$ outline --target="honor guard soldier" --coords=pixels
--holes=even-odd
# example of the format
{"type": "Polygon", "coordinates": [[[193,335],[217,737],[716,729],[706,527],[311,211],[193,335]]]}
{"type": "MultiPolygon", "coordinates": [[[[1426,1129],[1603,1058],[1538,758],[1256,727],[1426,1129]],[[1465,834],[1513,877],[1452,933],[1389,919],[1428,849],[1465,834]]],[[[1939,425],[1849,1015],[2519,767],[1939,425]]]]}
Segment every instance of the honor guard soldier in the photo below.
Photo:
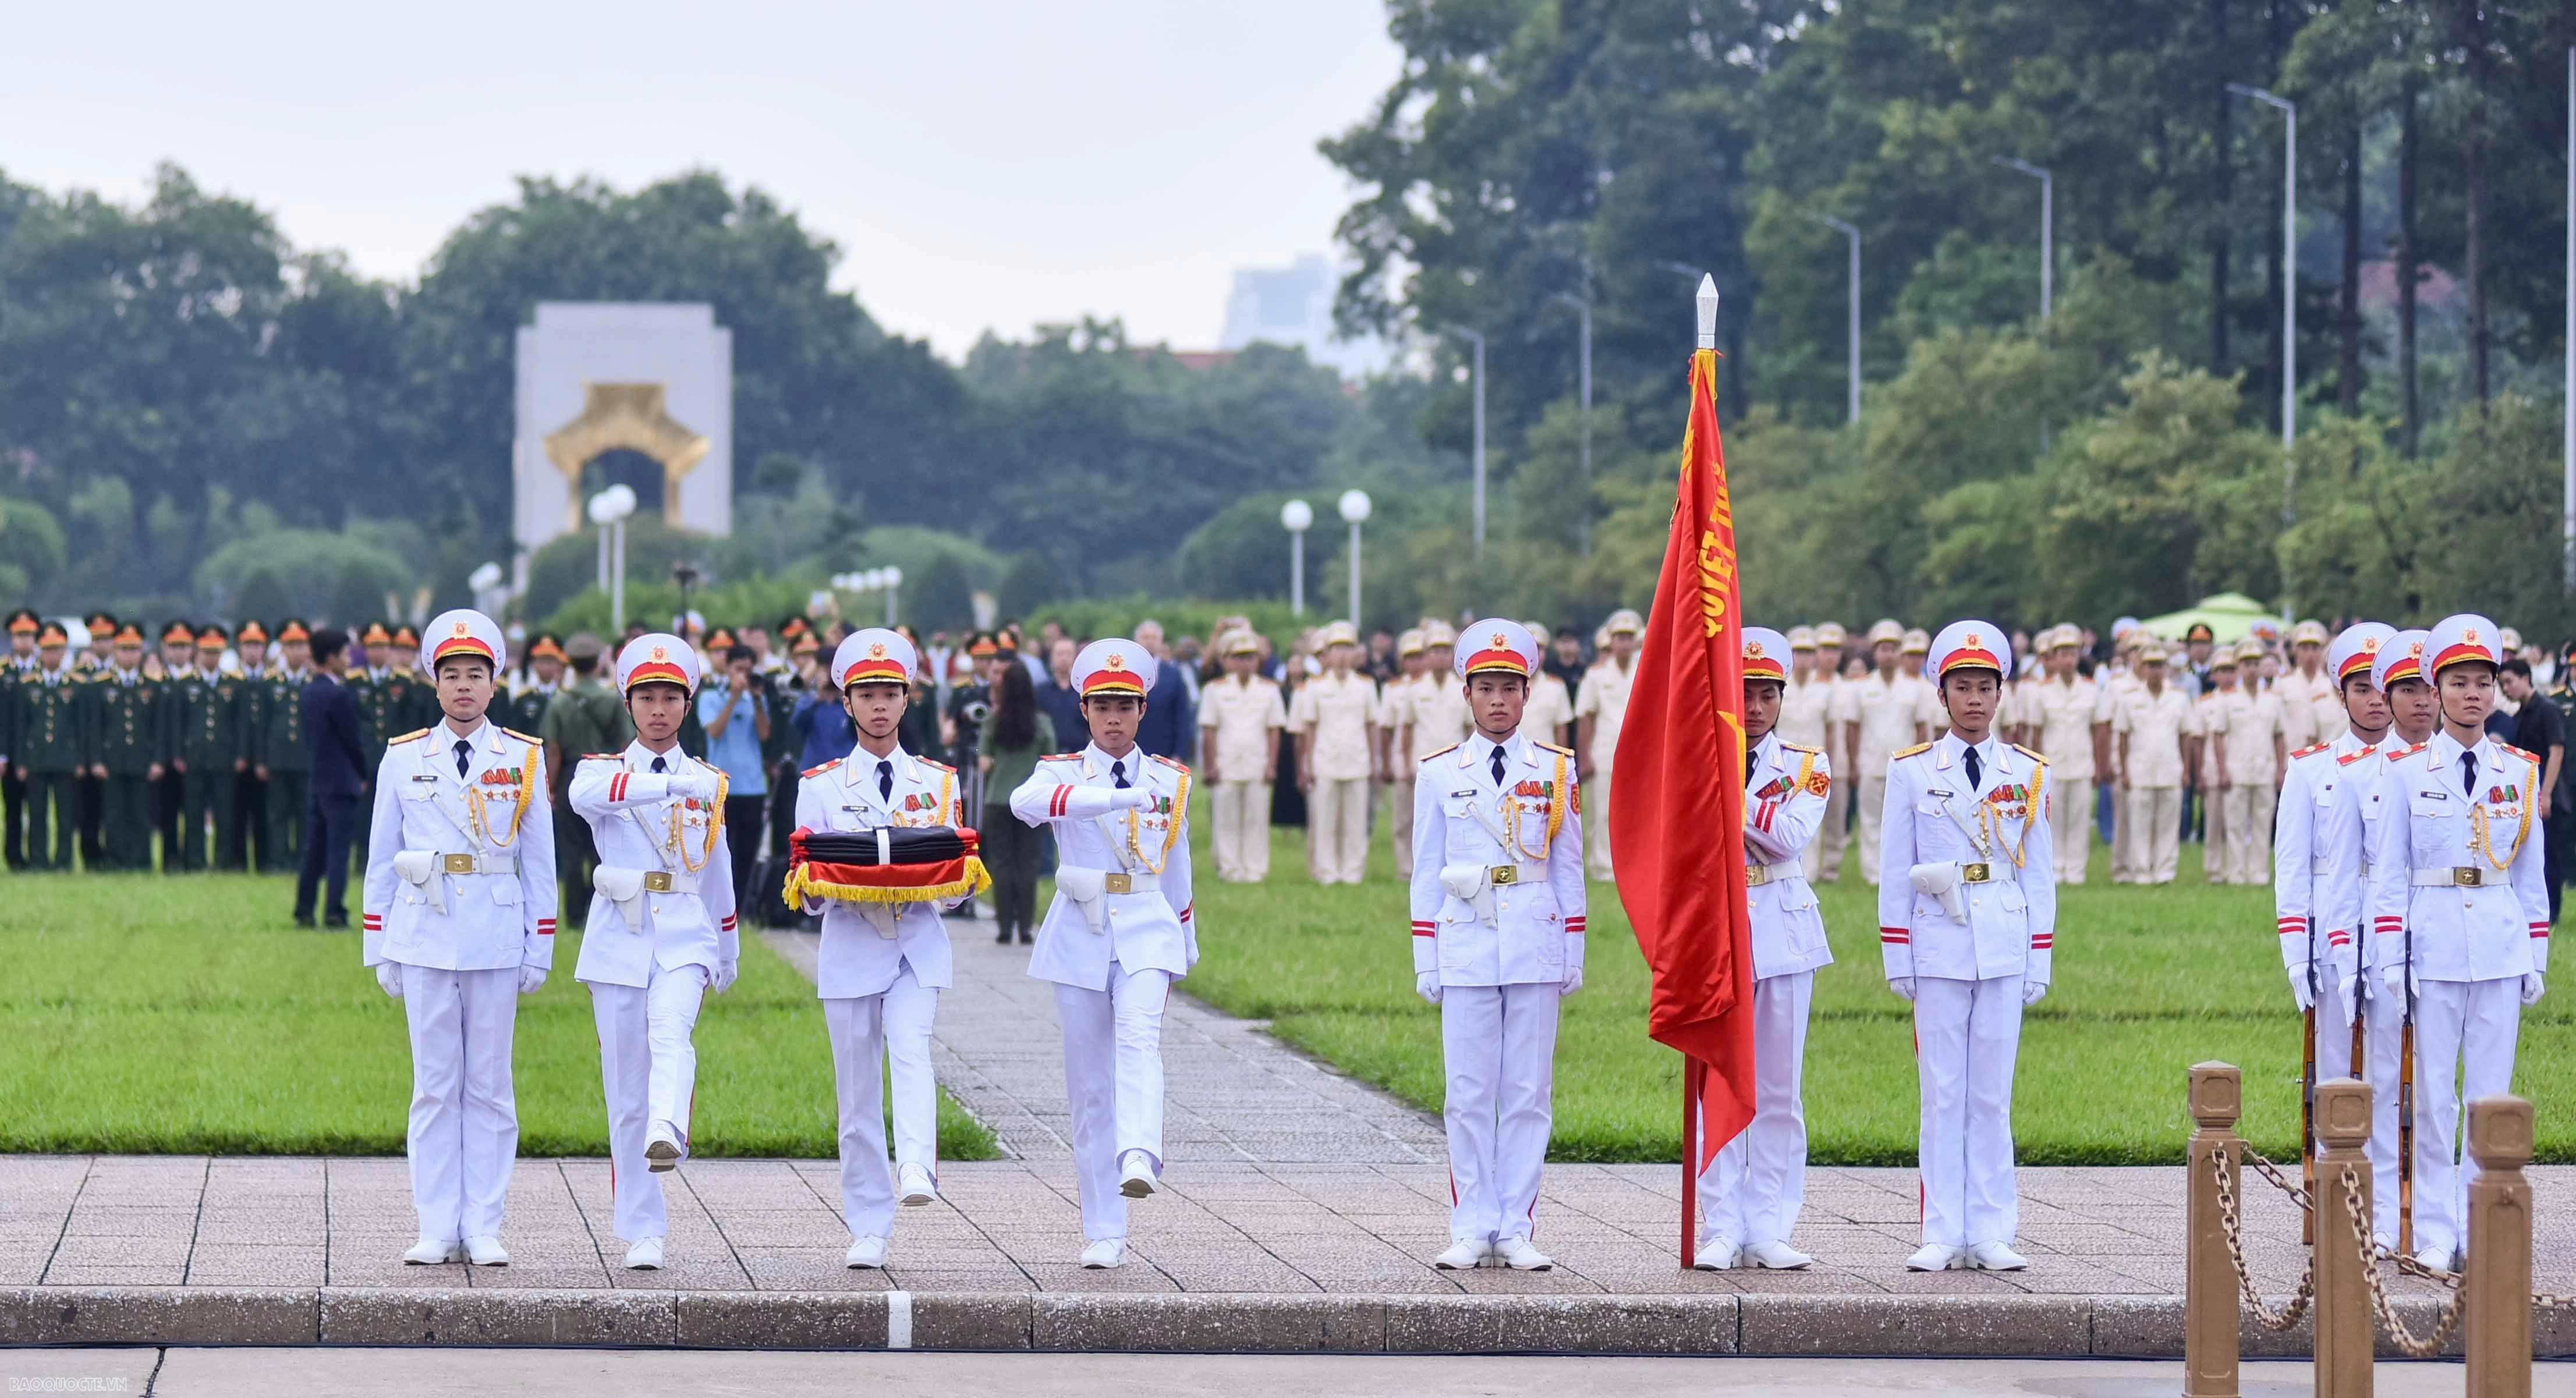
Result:
{"type": "Polygon", "coordinates": [[[244,681],[221,672],[220,661],[229,638],[221,626],[207,625],[196,631],[192,666],[173,680],[163,699],[164,760],[182,781],[178,817],[180,840],[176,860],[165,850],[165,871],[198,872],[220,866],[220,853],[235,840],[233,796],[236,779],[247,763],[247,735],[243,721],[244,681]]]}
{"type": "Polygon", "coordinates": [[[414,1066],[406,1146],[420,1235],[404,1262],[430,1265],[463,1259],[480,1267],[509,1263],[499,1235],[518,1133],[512,1074],[512,1043],[518,997],[540,989],[551,966],[558,897],[552,858],[552,813],[540,742],[494,725],[485,717],[507,655],[501,627],[479,612],[455,609],[431,622],[437,644],[419,657],[435,685],[443,721],[390,742],[376,773],[362,918],[363,959],[387,994],[404,1002],[414,1066]]]}
{"type": "Polygon", "coordinates": [[[2413,1240],[2417,1262],[2447,1271],[2455,1268],[2464,1238],[2465,1190],[2476,1171],[2455,1159],[2464,1102],[2510,1091],[2521,1010],[2543,994],[2549,926],[2537,813],[2541,767],[2536,755],[2498,743],[2484,731],[2502,658],[2496,625],[2485,617],[2463,613],[2446,618],[2427,631],[2423,661],[2439,710],[2439,728],[2428,741],[2391,749],[2371,856],[2370,921],[2387,999],[2409,998],[2416,1033],[2413,1240]]]}
{"type": "Polygon", "coordinates": [[[1074,677],[1093,741],[1079,751],[1046,757],[1009,800],[1013,814],[1030,826],[1053,825],[1060,853],[1055,896],[1039,929],[1029,974],[1053,983],[1063,1036],[1077,1185],[1085,1237],[1083,1267],[1116,1267],[1125,1257],[1126,1199],[1150,1196],[1163,1168],[1164,1081],[1158,1038],[1169,989],[1198,959],[1186,818],[1192,778],[1187,766],[1137,749],[1134,737],[1158,669],[1154,657],[1132,639],[1106,639],[1086,645],[1075,658],[1074,677]]]}
{"type": "MultiPolygon", "coordinates": [[[[1635,610],[1623,608],[1613,612],[1605,626],[1608,643],[1581,679],[1575,704],[1578,781],[1590,792],[1592,812],[1586,834],[1589,877],[1606,881],[1613,877],[1607,822],[1615,753],[1634,680],[1635,666],[1643,622],[1635,610]]],[[[1818,706],[1813,732],[1799,738],[1819,748],[1826,742],[1822,706],[1818,706]]]]}
{"type": "Polygon", "coordinates": [[[257,693],[252,740],[252,772],[266,791],[255,842],[263,872],[294,872],[299,868],[311,764],[302,717],[303,688],[311,679],[309,628],[300,619],[288,618],[278,628],[279,663],[254,688],[257,693]]]}
{"type": "Polygon", "coordinates": [[[1788,1243],[1801,1209],[1807,1149],[1801,1082],[1814,972],[1834,959],[1802,856],[1815,837],[1831,783],[1830,763],[1820,748],[1787,742],[1775,728],[1790,678],[1781,658],[1795,643],[1774,630],[1750,626],[1743,630],[1744,733],[1747,744],[1743,835],[1754,968],[1755,1112],[1746,1130],[1725,1145],[1697,1183],[1699,1208],[1706,1222],[1693,1264],[1700,1270],[1806,1268],[1814,1260],[1788,1243]]]}
{"type": "Polygon", "coordinates": [[[77,825],[76,777],[92,763],[88,684],[71,668],[67,653],[68,633],[60,623],[44,622],[36,637],[36,667],[21,674],[17,698],[16,732],[5,745],[25,792],[26,868],[31,871],[72,871],[77,825]]]}
{"type": "Polygon", "coordinates": [[[1891,762],[1885,796],[1879,904],[1884,971],[1893,991],[1913,1002],[1920,1091],[1919,1149],[1923,1246],[1906,1262],[1909,1270],[2019,1270],[2028,1264],[2013,1248],[2018,1219],[2010,1109],[2022,1014],[2046,994],[2051,978],[2056,907],[2047,764],[2039,754],[1992,738],[1992,715],[2012,659],[2006,633],[1986,621],[1961,621],[1945,627],[1930,650],[1927,672],[1942,697],[1948,730],[1936,741],[1904,750],[1891,762]]]}
{"type": "MultiPolygon", "coordinates": [[[[1278,745],[1288,717],[1277,684],[1257,672],[1261,646],[1252,631],[1236,629],[1217,641],[1225,674],[1204,687],[1199,699],[1199,723],[1215,806],[1215,848],[1220,878],[1230,882],[1264,882],[1269,867],[1270,811],[1278,745]]],[[[1393,707],[1409,703],[1412,688],[1404,679],[1386,685],[1386,702],[1393,707]]],[[[1405,663],[1418,668],[1420,660],[1419,634],[1407,631],[1414,644],[1405,663]]]]}
{"type": "Polygon", "coordinates": [[[110,643],[111,662],[90,683],[92,745],[90,759],[102,790],[102,868],[149,871],[152,859],[151,785],[162,777],[159,704],[163,685],[143,676],[143,634],[138,626],[128,623],[119,626],[110,643]]]}
{"type": "Polygon", "coordinates": [[[650,1271],[663,1265],[669,1218],[660,1175],[686,1158],[697,1075],[693,1033],[706,994],[728,990],[738,971],[738,928],[728,848],[723,838],[723,773],[678,751],[677,736],[701,674],[697,654],[674,636],[656,633],[629,642],[616,661],[617,680],[637,734],[625,751],[581,758],[570,785],[568,802],[592,830],[601,859],[575,974],[592,995],[609,1132],[615,1234],[630,1241],[625,1267],[650,1271]]]}
{"type": "Polygon", "coordinates": [[[1441,1010],[1446,1088],[1444,1118],[1452,1177],[1451,1245],[1434,1259],[1442,1270],[1499,1265],[1522,1270],[1549,1270],[1553,1262],[1531,1242],[1552,1120],[1552,1071],[1561,999],[1582,987],[1586,896],[1578,771],[1571,751],[1535,741],[1518,731],[1541,652],[1536,637],[1509,620],[1485,620],[1466,629],[1452,661],[1477,731],[1467,742],[1422,759],[1416,778],[1415,855],[1409,906],[1417,993],[1441,1010]]]}
{"type": "MultiPolygon", "coordinates": [[[[836,1070],[842,1215],[853,1240],[844,1261],[849,1268],[882,1268],[897,1204],[924,1206],[936,1199],[937,1089],[929,1053],[939,992],[954,985],[952,950],[942,914],[972,895],[902,902],[862,902],[806,896],[803,910],[823,918],[815,972],[836,1070]],[[885,1124],[892,1115],[895,1163],[889,1167],[885,1124]],[[888,1081],[894,1098],[890,1115],[883,1100],[888,1081]]],[[[892,629],[867,628],[847,636],[833,654],[831,675],[853,722],[857,742],[849,756],[802,772],[798,788],[796,824],[813,832],[966,826],[965,790],[954,768],[905,751],[898,740],[919,658],[912,642],[892,629]]]]}

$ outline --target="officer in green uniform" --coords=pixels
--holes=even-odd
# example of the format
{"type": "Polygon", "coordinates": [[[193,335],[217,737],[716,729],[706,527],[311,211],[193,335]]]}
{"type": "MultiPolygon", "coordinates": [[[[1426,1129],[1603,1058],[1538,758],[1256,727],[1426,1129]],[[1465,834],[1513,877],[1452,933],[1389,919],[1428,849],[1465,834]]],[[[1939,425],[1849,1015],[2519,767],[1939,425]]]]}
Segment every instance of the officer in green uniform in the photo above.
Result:
{"type": "Polygon", "coordinates": [[[242,623],[233,638],[239,661],[243,710],[244,762],[235,780],[232,828],[228,843],[218,849],[218,867],[234,872],[268,868],[274,859],[265,841],[267,817],[267,783],[257,760],[256,744],[265,719],[264,701],[275,672],[269,653],[269,631],[256,617],[242,623]]]}
{"type": "Polygon", "coordinates": [[[106,667],[93,673],[87,687],[91,710],[90,776],[102,789],[102,857],[89,863],[91,868],[148,871],[152,866],[152,787],[162,776],[159,703],[165,683],[147,678],[143,672],[143,636],[139,627],[129,622],[116,629],[108,648],[113,657],[106,667]]]}
{"type": "Polygon", "coordinates": [[[228,638],[222,627],[209,624],[198,632],[195,665],[175,682],[164,703],[164,757],[182,777],[180,859],[174,864],[165,857],[165,870],[204,871],[217,851],[237,847],[233,801],[237,778],[248,766],[248,737],[244,722],[246,681],[219,672],[220,657],[228,638]],[[214,825],[212,848],[208,842],[208,822],[214,825]]]}
{"type": "Polygon", "coordinates": [[[388,652],[388,669],[390,677],[400,682],[398,694],[389,711],[390,720],[398,725],[388,730],[388,736],[397,736],[430,726],[442,718],[434,687],[422,679],[418,661],[420,639],[414,627],[406,623],[395,626],[388,652]]]}
{"type": "Polygon", "coordinates": [[[67,634],[59,623],[42,624],[37,639],[38,666],[20,680],[16,734],[9,745],[14,765],[23,769],[26,784],[27,870],[72,870],[77,825],[75,781],[88,753],[86,684],[67,662],[67,634]]]}
{"type": "MultiPolygon", "coordinates": [[[[356,634],[350,663],[344,679],[358,709],[361,745],[365,755],[364,773],[375,773],[391,738],[411,730],[385,727],[384,688],[394,677],[390,667],[391,629],[386,622],[375,621],[356,634]]],[[[370,821],[360,820],[354,823],[349,848],[357,875],[364,877],[370,821]]]]}
{"type": "Polygon", "coordinates": [[[567,656],[561,640],[551,633],[540,632],[526,644],[524,682],[514,688],[509,698],[510,718],[504,726],[528,733],[541,733],[546,710],[562,686],[567,656]]]}
{"type": "MultiPolygon", "coordinates": [[[[79,813],[79,850],[83,868],[94,870],[109,868],[103,848],[103,781],[86,766],[74,777],[79,813]]],[[[110,668],[110,654],[118,624],[112,614],[94,610],[84,618],[89,644],[73,657],[73,668],[83,679],[93,679],[110,668]]]]}
{"type": "Polygon", "coordinates": [[[158,676],[153,676],[150,664],[145,672],[161,686],[155,701],[162,775],[152,782],[154,820],[157,828],[164,872],[179,872],[182,849],[180,837],[180,813],[184,803],[184,780],[172,765],[167,738],[171,717],[171,696],[179,680],[194,667],[195,628],[184,619],[168,622],[161,634],[158,676]]]}
{"type": "Polygon", "coordinates": [[[573,812],[566,796],[572,772],[584,754],[622,751],[632,737],[631,722],[618,696],[602,674],[606,647],[598,637],[580,632],[566,645],[570,675],[549,703],[539,732],[547,747],[547,772],[556,785],[556,855],[563,892],[559,905],[565,925],[581,928],[590,902],[596,854],[593,833],[588,823],[573,812]]]}
{"type": "Polygon", "coordinates": [[[253,775],[265,785],[265,800],[255,841],[261,871],[291,873],[299,869],[304,815],[308,793],[310,758],[302,725],[302,692],[310,676],[310,631],[300,619],[288,618],[280,623],[276,640],[281,660],[254,689],[256,696],[252,738],[253,775]]]}
{"type": "Polygon", "coordinates": [[[19,694],[25,675],[36,667],[35,643],[42,623],[34,610],[20,608],[7,616],[10,653],[0,663],[0,851],[9,870],[23,869],[26,857],[22,826],[26,791],[26,772],[14,759],[19,694]]]}

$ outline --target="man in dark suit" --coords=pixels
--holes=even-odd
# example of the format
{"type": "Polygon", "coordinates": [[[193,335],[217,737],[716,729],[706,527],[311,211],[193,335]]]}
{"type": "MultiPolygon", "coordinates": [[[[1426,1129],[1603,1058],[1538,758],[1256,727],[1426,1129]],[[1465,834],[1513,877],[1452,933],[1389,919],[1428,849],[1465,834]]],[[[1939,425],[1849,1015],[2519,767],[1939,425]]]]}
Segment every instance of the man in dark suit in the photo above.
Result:
{"type": "Polygon", "coordinates": [[[343,630],[325,627],[310,638],[314,674],[301,693],[302,726],[310,756],[301,862],[294,913],[297,926],[313,927],[317,887],[328,870],[328,892],[322,925],[345,930],[349,924],[345,901],[352,834],[365,814],[360,804],[372,776],[362,742],[359,710],[354,694],[346,683],[348,637],[343,630]]]}
{"type": "Polygon", "coordinates": [[[1165,642],[1163,626],[1149,619],[1138,626],[1134,637],[1158,660],[1158,673],[1137,730],[1135,743],[1151,755],[1170,758],[1185,764],[1194,761],[1197,735],[1197,710],[1179,666],[1165,642]]]}

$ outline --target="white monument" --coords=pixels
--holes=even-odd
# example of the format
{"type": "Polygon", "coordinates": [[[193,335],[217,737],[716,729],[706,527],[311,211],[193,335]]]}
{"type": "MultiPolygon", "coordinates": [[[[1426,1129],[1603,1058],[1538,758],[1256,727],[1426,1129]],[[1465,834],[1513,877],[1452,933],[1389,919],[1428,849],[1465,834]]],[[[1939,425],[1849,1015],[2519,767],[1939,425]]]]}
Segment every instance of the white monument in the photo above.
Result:
{"type": "Polygon", "coordinates": [[[516,586],[524,590],[529,553],[558,537],[584,528],[582,469],[605,452],[624,448],[648,456],[662,467],[662,494],[641,493],[675,527],[716,535],[730,534],[732,489],[731,336],[706,304],[540,303],[533,325],[517,331],[514,459],[516,586]]]}

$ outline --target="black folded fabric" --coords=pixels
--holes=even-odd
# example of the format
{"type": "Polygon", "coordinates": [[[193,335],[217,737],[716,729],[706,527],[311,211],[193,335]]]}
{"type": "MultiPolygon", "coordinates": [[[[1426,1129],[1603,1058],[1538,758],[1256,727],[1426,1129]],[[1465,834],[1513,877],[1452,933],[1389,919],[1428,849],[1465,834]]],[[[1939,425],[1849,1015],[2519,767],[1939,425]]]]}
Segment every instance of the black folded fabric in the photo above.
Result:
{"type": "Polygon", "coordinates": [[[886,829],[888,859],[879,860],[879,830],[857,832],[797,830],[791,839],[791,857],[797,861],[858,866],[932,864],[955,860],[977,853],[979,842],[974,831],[943,827],[898,827],[886,829]]]}

